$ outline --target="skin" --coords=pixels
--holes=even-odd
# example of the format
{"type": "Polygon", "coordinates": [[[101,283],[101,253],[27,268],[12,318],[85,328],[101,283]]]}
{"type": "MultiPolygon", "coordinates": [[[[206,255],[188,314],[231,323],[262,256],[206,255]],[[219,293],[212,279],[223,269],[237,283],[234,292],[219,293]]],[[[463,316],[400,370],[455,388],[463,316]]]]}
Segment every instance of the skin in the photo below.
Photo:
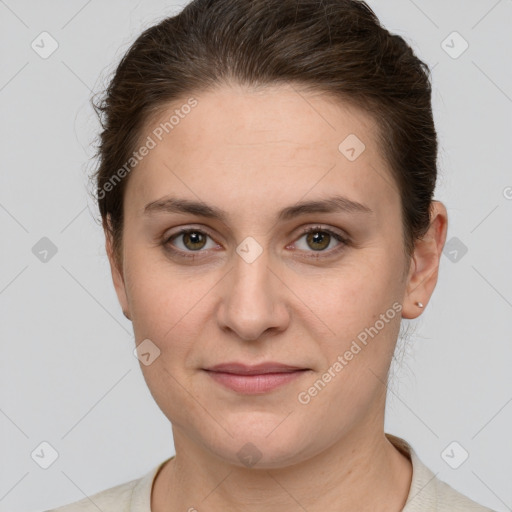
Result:
{"type": "MultiPolygon", "coordinates": [[[[140,365],[151,393],[172,424],[176,457],[166,464],[155,479],[151,501],[153,512],[182,510],[271,512],[284,510],[333,511],[400,511],[407,499],[412,475],[411,463],[383,435],[387,377],[402,318],[416,318],[422,311],[415,302],[427,304],[437,281],[439,260],[446,236],[447,214],[443,203],[434,202],[428,235],[417,241],[411,260],[404,253],[399,192],[376,141],[376,122],[366,113],[323,95],[301,92],[287,85],[257,90],[226,84],[214,91],[195,95],[199,103],[131,172],[125,193],[122,262],[118,269],[107,230],[106,242],[115,288],[124,313],[132,320],[137,344],[148,338],[162,351],[150,366],[140,365]],[[242,395],[215,383],[203,369],[229,360],[255,364],[270,360],[309,369],[292,382],[262,395],[242,395]],[[296,397],[319,379],[364,329],[374,325],[397,302],[403,309],[307,404],[300,403],[296,397]],[[324,199],[337,194],[366,205],[372,212],[307,213],[281,222],[277,212],[300,201],[324,199]],[[145,216],[144,206],[165,196],[201,201],[227,211],[225,221],[187,213],[157,212],[145,216]],[[198,250],[181,235],[166,243],[178,251],[195,255],[195,259],[173,256],[164,242],[181,227],[192,227],[208,233],[206,245],[198,250]],[[300,229],[319,226],[349,237],[346,246],[332,237],[318,250],[300,229]],[[349,134],[355,134],[367,147],[355,161],[349,161],[337,148],[349,134]],[[248,235],[254,238],[263,250],[260,256],[249,264],[235,250],[248,235]],[[248,468],[236,455],[249,442],[262,454],[256,465],[248,468]]],[[[175,103],[145,131],[146,136],[186,101],[175,103]]]]}

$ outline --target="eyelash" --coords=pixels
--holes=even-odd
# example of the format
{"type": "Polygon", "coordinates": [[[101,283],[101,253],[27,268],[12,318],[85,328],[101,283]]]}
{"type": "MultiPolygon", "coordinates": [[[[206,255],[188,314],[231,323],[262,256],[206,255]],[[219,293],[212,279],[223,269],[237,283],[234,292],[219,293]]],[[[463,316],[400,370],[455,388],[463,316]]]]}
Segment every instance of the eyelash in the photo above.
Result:
{"type": "MultiPolygon", "coordinates": [[[[336,241],[340,242],[339,245],[334,248],[327,251],[305,251],[308,252],[312,252],[313,254],[303,257],[318,259],[319,255],[325,254],[329,257],[341,251],[346,246],[350,245],[350,241],[345,237],[330,229],[319,226],[313,226],[303,230],[297,240],[310,233],[326,233],[333,237],[336,241]]],[[[191,233],[198,233],[209,236],[213,241],[213,237],[206,231],[202,229],[190,228],[181,228],[178,232],[173,234],[162,241],[163,246],[177,256],[181,258],[197,258],[197,255],[206,251],[201,250],[195,251],[183,251],[179,249],[175,249],[170,242],[181,235],[191,233]]]]}

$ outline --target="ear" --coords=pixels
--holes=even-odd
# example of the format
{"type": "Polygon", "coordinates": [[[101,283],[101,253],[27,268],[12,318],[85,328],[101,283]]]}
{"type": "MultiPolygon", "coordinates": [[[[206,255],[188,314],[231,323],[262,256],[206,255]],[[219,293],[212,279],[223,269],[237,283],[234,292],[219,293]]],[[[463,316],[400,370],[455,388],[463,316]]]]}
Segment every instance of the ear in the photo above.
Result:
{"type": "Polygon", "coordinates": [[[448,221],[446,208],[443,203],[434,200],[431,205],[431,222],[427,233],[420,239],[416,241],[406,285],[406,291],[403,303],[402,318],[412,319],[418,317],[424,309],[417,305],[418,301],[426,306],[432,294],[437,283],[439,264],[446,238],[448,221]]]}
{"type": "MultiPolygon", "coordinates": [[[[106,244],[105,246],[110,265],[112,278],[118,299],[125,317],[131,320],[131,317],[129,311],[129,307],[123,273],[122,265],[115,256],[112,234],[106,223],[103,224],[104,229],[106,244]]],[[[107,223],[110,223],[110,218],[108,215],[107,219],[107,223]]]]}

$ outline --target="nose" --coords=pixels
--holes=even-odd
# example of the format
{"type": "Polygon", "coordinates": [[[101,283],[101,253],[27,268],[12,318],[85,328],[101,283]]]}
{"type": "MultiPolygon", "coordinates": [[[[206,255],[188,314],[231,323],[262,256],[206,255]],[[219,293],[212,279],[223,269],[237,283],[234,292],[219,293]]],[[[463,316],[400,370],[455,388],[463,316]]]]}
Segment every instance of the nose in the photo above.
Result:
{"type": "Polygon", "coordinates": [[[285,290],[287,290],[278,276],[276,270],[270,268],[269,264],[268,251],[264,251],[256,260],[249,263],[237,254],[234,255],[234,266],[223,281],[222,298],[217,311],[217,319],[220,329],[232,331],[241,339],[247,341],[257,340],[272,332],[281,332],[287,328],[290,318],[286,303],[285,290]]]}

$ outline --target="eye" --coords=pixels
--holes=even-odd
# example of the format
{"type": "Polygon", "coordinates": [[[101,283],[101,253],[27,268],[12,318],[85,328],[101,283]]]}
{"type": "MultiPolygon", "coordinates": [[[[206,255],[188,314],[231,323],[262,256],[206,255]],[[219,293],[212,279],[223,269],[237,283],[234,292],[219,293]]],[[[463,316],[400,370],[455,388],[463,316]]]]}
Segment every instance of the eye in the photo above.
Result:
{"type": "Polygon", "coordinates": [[[207,233],[198,229],[186,228],[187,229],[182,229],[177,233],[170,236],[164,241],[164,245],[169,246],[173,246],[177,248],[177,252],[201,252],[202,249],[208,249],[215,248],[217,245],[207,233]],[[208,239],[211,238],[210,246],[208,246],[208,239]]]}
{"type": "Polygon", "coordinates": [[[335,252],[339,249],[348,244],[348,240],[340,234],[328,229],[317,226],[311,227],[303,231],[303,234],[294,245],[300,250],[308,252],[329,252],[327,253],[335,252]],[[300,242],[303,238],[303,243],[300,242]]]}

